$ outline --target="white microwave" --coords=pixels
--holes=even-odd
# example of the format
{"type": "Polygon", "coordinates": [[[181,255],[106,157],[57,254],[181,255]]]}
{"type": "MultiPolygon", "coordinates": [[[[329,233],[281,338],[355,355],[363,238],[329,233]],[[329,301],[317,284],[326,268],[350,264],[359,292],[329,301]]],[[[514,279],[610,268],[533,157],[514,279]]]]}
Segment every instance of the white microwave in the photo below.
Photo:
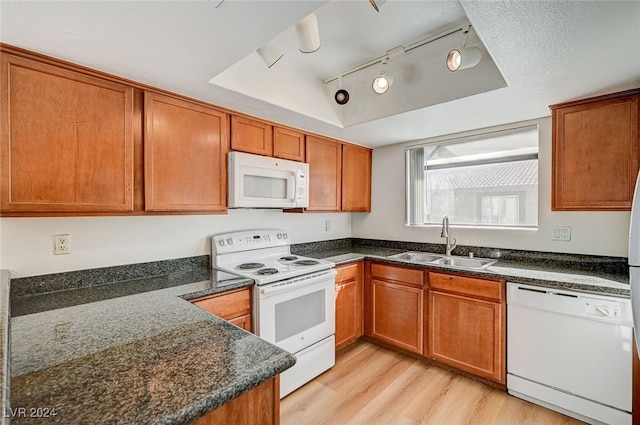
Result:
{"type": "Polygon", "coordinates": [[[308,208],[309,170],[309,165],[305,163],[238,152],[228,152],[228,208],[308,208]]]}

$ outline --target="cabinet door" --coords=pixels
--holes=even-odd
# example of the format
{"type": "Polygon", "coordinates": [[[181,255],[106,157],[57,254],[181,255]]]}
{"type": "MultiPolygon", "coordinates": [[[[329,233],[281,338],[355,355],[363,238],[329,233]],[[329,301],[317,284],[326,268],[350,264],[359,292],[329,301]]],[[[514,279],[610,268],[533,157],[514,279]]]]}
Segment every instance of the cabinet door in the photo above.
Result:
{"type": "Polygon", "coordinates": [[[191,425],[280,425],[280,418],[279,375],[269,380],[223,405],[217,409],[195,420],[191,425]]]}
{"type": "Polygon", "coordinates": [[[503,318],[504,314],[503,304],[497,303],[431,290],[428,295],[429,305],[429,318],[428,322],[429,330],[428,356],[440,362],[500,383],[505,384],[505,358],[503,318]]]}
{"type": "Polygon", "coordinates": [[[246,288],[204,298],[193,301],[193,304],[211,313],[226,319],[236,317],[251,313],[251,288],[246,288]]]}
{"type": "Polygon", "coordinates": [[[279,158],[303,162],[305,161],[305,141],[304,134],[294,130],[278,127],[274,127],[273,142],[273,156],[279,158]]]}
{"type": "Polygon", "coordinates": [[[415,287],[379,280],[372,278],[370,282],[371,288],[371,336],[389,344],[408,351],[423,354],[423,290],[415,287]]]}
{"type": "Polygon", "coordinates": [[[227,181],[226,176],[226,154],[228,150],[228,114],[209,107],[150,92],[145,92],[145,136],[144,153],[145,175],[145,209],[149,211],[187,211],[226,212],[227,181]]]}
{"type": "Polygon", "coordinates": [[[231,118],[231,149],[261,155],[272,156],[273,152],[273,127],[269,124],[259,121],[233,115],[231,118]]]}
{"type": "Polygon", "coordinates": [[[336,278],[336,327],[335,336],[336,350],[341,348],[356,340],[363,335],[363,283],[362,262],[336,267],[338,274],[336,278]]]}
{"type": "Polygon", "coordinates": [[[341,207],[341,173],[342,167],[341,144],[333,140],[321,138],[314,136],[307,136],[306,147],[306,162],[309,163],[310,170],[309,183],[309,206],[306,210],[313,211],[340,211],[341,207]]]}
{"type": "Polygon", "coordinates": [[[553,152],[552,171],[553,175],[552,210],[630,210],[638,168],[639,154],[638,125],[638,103],[639,95],[634,95],[597,101],[573,102],[567,106],[552,106],[553,116],[553,152]]]}
{"type": "Polygon", "coordinates": [[[342,159],[342,180],[344,183],[342,189],[342,210],[356,212],[371,212],[371,150],[353,145],[343,144],[342,159]]]}
{"type": "Polygon", "coordinates": [[[1,58],[1,110],[0,115],[2,184],[2,210],[9,212],[120,212],[133,210],[134,190],[133,88],[79,73],[2,53],[1,58]]]}
{"type": "Polygon", "coordinates": [[[234,324],[246,330],[251,331],[251,288],[245,288],[209,297],[194,300],[193,304],[234,324]]]}

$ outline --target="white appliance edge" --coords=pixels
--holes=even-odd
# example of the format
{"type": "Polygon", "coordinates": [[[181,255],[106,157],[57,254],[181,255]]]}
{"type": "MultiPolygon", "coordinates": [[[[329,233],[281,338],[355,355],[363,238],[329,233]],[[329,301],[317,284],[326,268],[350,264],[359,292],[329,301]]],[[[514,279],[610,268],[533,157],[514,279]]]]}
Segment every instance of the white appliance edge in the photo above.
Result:
{"type": "Polygon", "coordinates": [[[636,344],[636,348],[640,354],[640,338],[638,330],[640,327],[640,192],[640,172],[636,182],[633,200],[629,230],[629,251],[628,256],[631,298],[632,310],[634,322],[636,344]]]}

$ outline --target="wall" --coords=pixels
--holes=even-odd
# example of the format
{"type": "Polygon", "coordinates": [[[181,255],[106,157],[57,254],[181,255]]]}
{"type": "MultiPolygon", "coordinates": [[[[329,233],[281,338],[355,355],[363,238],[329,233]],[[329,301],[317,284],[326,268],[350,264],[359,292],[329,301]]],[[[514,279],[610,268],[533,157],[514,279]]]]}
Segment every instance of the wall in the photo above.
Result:
{"type": "MultiPolygon", "coordinates": [[[[477,229],[455,228],[455,223],[451,224],[453,235],[461,245],[598,255],[628,257],[628,235],[630,214],[626,212],[551,212],[551,117],[528,122],[523,124],[537,123],[539,127],[539,221],[537,230],[477,229]],[[559,226],[571,226],[571,242],[552,241],[553,229],[559,226]]],[[[372,214],[354,214],[352,218],[352,236],[355,237],[437,243],[444,243],[440,235],[440,227],[406,227],[404,205],[404,147],[418,143],[414,142],[387,146],[375,149],[373,153],[372,214]]],[[[450,134],[441,138],[451,138],[450,134]]]]}
{"type": "Polygon", "coordinates": [[[211,254],[210,235],[227,231],[271,227],[282,228],[289,232],[292,243],[298,243],[351,237],[351,214],[345,213],[283,213],[279,210],[230,210],[228,215],[107,217],[43,218],[0,218],[0,268],[10,270],[13,278],[85,269],[211,254]],[[70,234],[71,254],[53,256],[53,234],[70,234]],[[331,220],[331,231],[325,231],[325,220],[331,220]]]}

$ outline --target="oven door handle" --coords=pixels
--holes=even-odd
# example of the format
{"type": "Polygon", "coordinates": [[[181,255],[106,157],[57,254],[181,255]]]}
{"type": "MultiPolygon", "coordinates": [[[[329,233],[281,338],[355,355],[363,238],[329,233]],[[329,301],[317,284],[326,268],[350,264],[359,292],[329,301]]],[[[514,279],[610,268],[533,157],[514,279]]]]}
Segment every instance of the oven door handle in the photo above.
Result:
{"type": "Polygon", "coordinates": [[[335,289],[335,276],[337,273],[334,268],[330,270],[296,278],[292,280],[280,283],[265,286],[259,288],[260,294],[265,296],[292,290],[312,285],[324,280],[330,279],[333,281],[331,286],[335,289]]]}

